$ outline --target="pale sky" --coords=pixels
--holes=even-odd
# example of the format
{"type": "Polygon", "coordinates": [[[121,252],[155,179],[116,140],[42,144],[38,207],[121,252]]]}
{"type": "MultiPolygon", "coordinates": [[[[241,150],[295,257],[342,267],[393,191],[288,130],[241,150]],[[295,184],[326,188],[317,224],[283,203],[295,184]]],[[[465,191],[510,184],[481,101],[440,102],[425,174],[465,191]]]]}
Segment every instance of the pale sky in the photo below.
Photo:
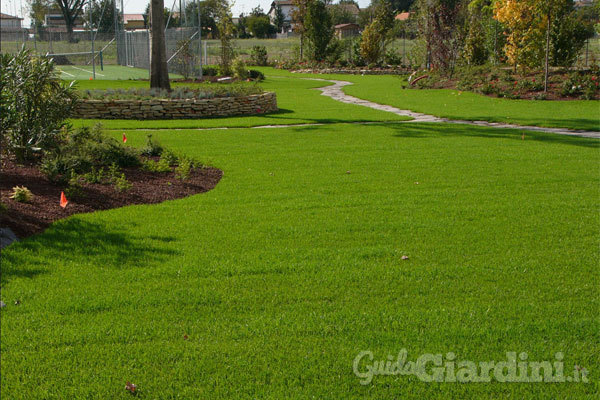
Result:
{"type": "MultiPolygon", "coordinates": [[[[25,27],[29,27],[30,23],[28,16],[29,12],[26,0],[0,0],[1,8],[2,13],[19,16],[25,18],[23,25],[25,27]]],[[[236,0],[232,8],[233,16],[236,17],[242,12],[247,14],[259,4],[267,13],[273,0],[236,0]]],[[[123,0],[125,13],[143,13],[149,1],[149,0],[123,0]]],[[[360,7],[365,7],[370,4],[370,0],[358,0],[360,7]]],[[[170,8],[173,4],[173,0],[164,0],[166,7],[170,8]]],[[[176,0],[175,8],[178,8],[179,0],[176,0]]]]}

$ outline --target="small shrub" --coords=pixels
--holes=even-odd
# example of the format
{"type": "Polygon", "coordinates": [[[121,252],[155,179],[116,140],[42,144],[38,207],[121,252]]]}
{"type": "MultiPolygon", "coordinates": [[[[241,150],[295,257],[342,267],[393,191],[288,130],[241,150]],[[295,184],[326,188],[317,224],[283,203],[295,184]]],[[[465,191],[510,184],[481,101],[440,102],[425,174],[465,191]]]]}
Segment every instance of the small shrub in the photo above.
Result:
{"type": "Polygon", "coordinates": [[[141,150],[141,154],[148,157],[155,156],[159,156],[163,153],[163,148],[161,144],[156,141],[152,139],[152,135],[148,133],[145,147],[141,150]]]}
{"type": "Polygon", "coordinates": [[[104,172],[105,174],[104,168],[97,169],[93,166],[91,169],[91,171],[84,175],[84,180],[89,183],[92,184],[98,183],[102,183],[104,178],[104,172]]]}
{"type": "Polygon", "coordinates": [[[7,147],[8,153],[14,155],[19,163],[35,160],[35,154],[53,147],[60,130],[66,125],[66,121],[77,99],[73,84],[65,84],[55,72],[52,59],[34,57],[31,52],[23,48],[17,55],[5,54],[0,55],[0,74],[2,81],[0,88],[0,95],[3,110],[0,114],[0,132],[7,147]]]}
{"type": "Polygon", "coordinates": [[[266,46],[256,45],[252,47],[251,56],[252,65],[262,66],[266,66],[268,63],[268,58],[266,46]]]}
{"type": "Polygon", "coordinates": [[[217,76],[218,74],[218,69],[214,67],[208,66],[204,66],[202,67],[203,75],[206,76],[217,76]]]}
{"type": "Polygon", "coordinates": [[[0,202],[0,214],[2,214],[8,211],[8,210],[7,206],[3,203],[0,202]]]}
{"type": "Polygon", "coordinates": [[[65,195],[69,198],[74,199],[82,198],[84,195],[82,182],[85,178],[83,176],[73,175],[69,180],[68,185],[64,191],[65,195]]]}
{"type": "Polygon", "coordinates": [[[113,163],[109,166],[108,171],[108,176],[110,180],[110,181],[114,183],[119,177],[121,173],[119,168],[117,164],[115,163],[113,163]]]}
{"type": "Polygon", "coordinates": [[[265,79],[265,78],[264,74],[260,71],[256,70],[249,70],[249,78],[256,81],[261,81],[265,79]]]}
{"type": "Polygon", "coordinates": [[[170,166],[174,166],[177,165],[178,161],[179,160],[177,155],[170,150],[166,149],[162,153],[161,157],[161,161],[163,158],[170,166]]]}
{"type": "Polygon", "coordinates": [[[23,186],[15,186],[13,189],[13,194],[9,197],[18,202],[25,203],[30,203],[33,199],[33,195],[31,191],[27,188],[23,186]]]}
{"type": "Polygon", "coordinates": [[[124,192],[129,191],[132,187],[133,186],[126,178],[125,174],[121,173],[114,181],[115,189],[120,192],[124,192]]]}
{"type": "Polygon", "coordinates": [[[244,61],[240,58],[236,58],[233,63],[232,69],[233,68],[234,77],[238,78],[239,79],[244,80],[248,78],[249,74],[247,67],[244,61]]]}
{"type": "Polygon", "coordinates": [[[147,160],[143,162],[143,168],[148,171],[153,172],[160,173],[164,173],[171,172],[171,167],[168,160],[164,158],[162,158],[157,162],[156,162],[152,160],[147,160]]]}
{"type": "Polygon", "coordinates": [[[175,170],[175,174],[177,178],[183,181],[189,179],[189,178],[193,164],[191,160],[187,158],[183,158],[178,165],[175,170]]]}

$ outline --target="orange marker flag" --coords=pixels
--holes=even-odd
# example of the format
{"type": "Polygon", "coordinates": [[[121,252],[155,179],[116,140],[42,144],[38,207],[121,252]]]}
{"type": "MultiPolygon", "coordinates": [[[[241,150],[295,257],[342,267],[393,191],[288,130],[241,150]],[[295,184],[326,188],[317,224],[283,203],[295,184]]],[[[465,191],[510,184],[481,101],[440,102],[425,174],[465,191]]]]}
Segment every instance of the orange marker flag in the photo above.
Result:
{"type": "Polygon", "coordinates": [[[67,207],[68,201],[64,193],[64,192],[61,191],[60,200],[60,205],[63,209],[67,207]]]}
{"type": "Polygon", "coordinates": [[[122,139],[123,143],[126,143],[127,142],[127,138],[125,134],[123,132],[122,139]]]}

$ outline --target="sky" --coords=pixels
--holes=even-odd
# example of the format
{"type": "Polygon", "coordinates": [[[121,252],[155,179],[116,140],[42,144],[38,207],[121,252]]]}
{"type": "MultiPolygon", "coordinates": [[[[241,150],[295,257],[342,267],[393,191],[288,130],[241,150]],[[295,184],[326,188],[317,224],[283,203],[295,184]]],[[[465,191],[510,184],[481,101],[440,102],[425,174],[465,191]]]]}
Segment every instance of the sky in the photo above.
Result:
{"type": "MultiPolygon", "coordinates": [[[[30,21],[28,17],[29,13],[27,0],[0,0],[1,8],[2,13],[24,17],[23,26],[30,27],[30,21]]],[[[259,4],[267,13],[273,0],[234,0],[234,4],[232,8],[233,16],[236,17],[241,13],[248,13],[259,4]]],[[[147,0],[123,0],[125,13],[143,13],[149,1],[147,0]]],[[[369,5],[370,0],[356,0],[361,8],[369,5]]],[[[166,7],[171,8],[173,4],[173,0],[164,0],[166,7]]],[[[178,8],[179,0],[175,0],[175,8],[178,8]]]]}

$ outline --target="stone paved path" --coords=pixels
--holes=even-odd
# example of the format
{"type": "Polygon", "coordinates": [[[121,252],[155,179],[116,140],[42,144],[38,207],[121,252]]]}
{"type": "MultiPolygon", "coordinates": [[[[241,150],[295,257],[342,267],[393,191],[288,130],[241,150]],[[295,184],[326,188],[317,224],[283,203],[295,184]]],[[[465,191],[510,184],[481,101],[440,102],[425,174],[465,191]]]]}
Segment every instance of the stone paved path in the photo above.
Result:
{"type": "Polygon", "coordinates": [[[384,105],[361,99],[345,94],[342,89],[345,86],[352,85],[352,82],[314,78],[302,78],[305,79],[329,82],[334,84],[329,86],[318,88],[324,95],[344,103],[359,105],[393,113],[402,116],[413,117],[412,121],[401,121],[404,122],[422,122],[445,123],[460,124],[498,128],[509,129],[516,129],[530,131],[546,132],[564,135],[576,136],[600,139],[600,132],[581,130],[575,130],[563,128],[549,128],[533,126],[525,126],[512,124],[481,121],[453,120],[420,113],[413,112],[408,110],[402,110],[392,106],[384,105]]]}

